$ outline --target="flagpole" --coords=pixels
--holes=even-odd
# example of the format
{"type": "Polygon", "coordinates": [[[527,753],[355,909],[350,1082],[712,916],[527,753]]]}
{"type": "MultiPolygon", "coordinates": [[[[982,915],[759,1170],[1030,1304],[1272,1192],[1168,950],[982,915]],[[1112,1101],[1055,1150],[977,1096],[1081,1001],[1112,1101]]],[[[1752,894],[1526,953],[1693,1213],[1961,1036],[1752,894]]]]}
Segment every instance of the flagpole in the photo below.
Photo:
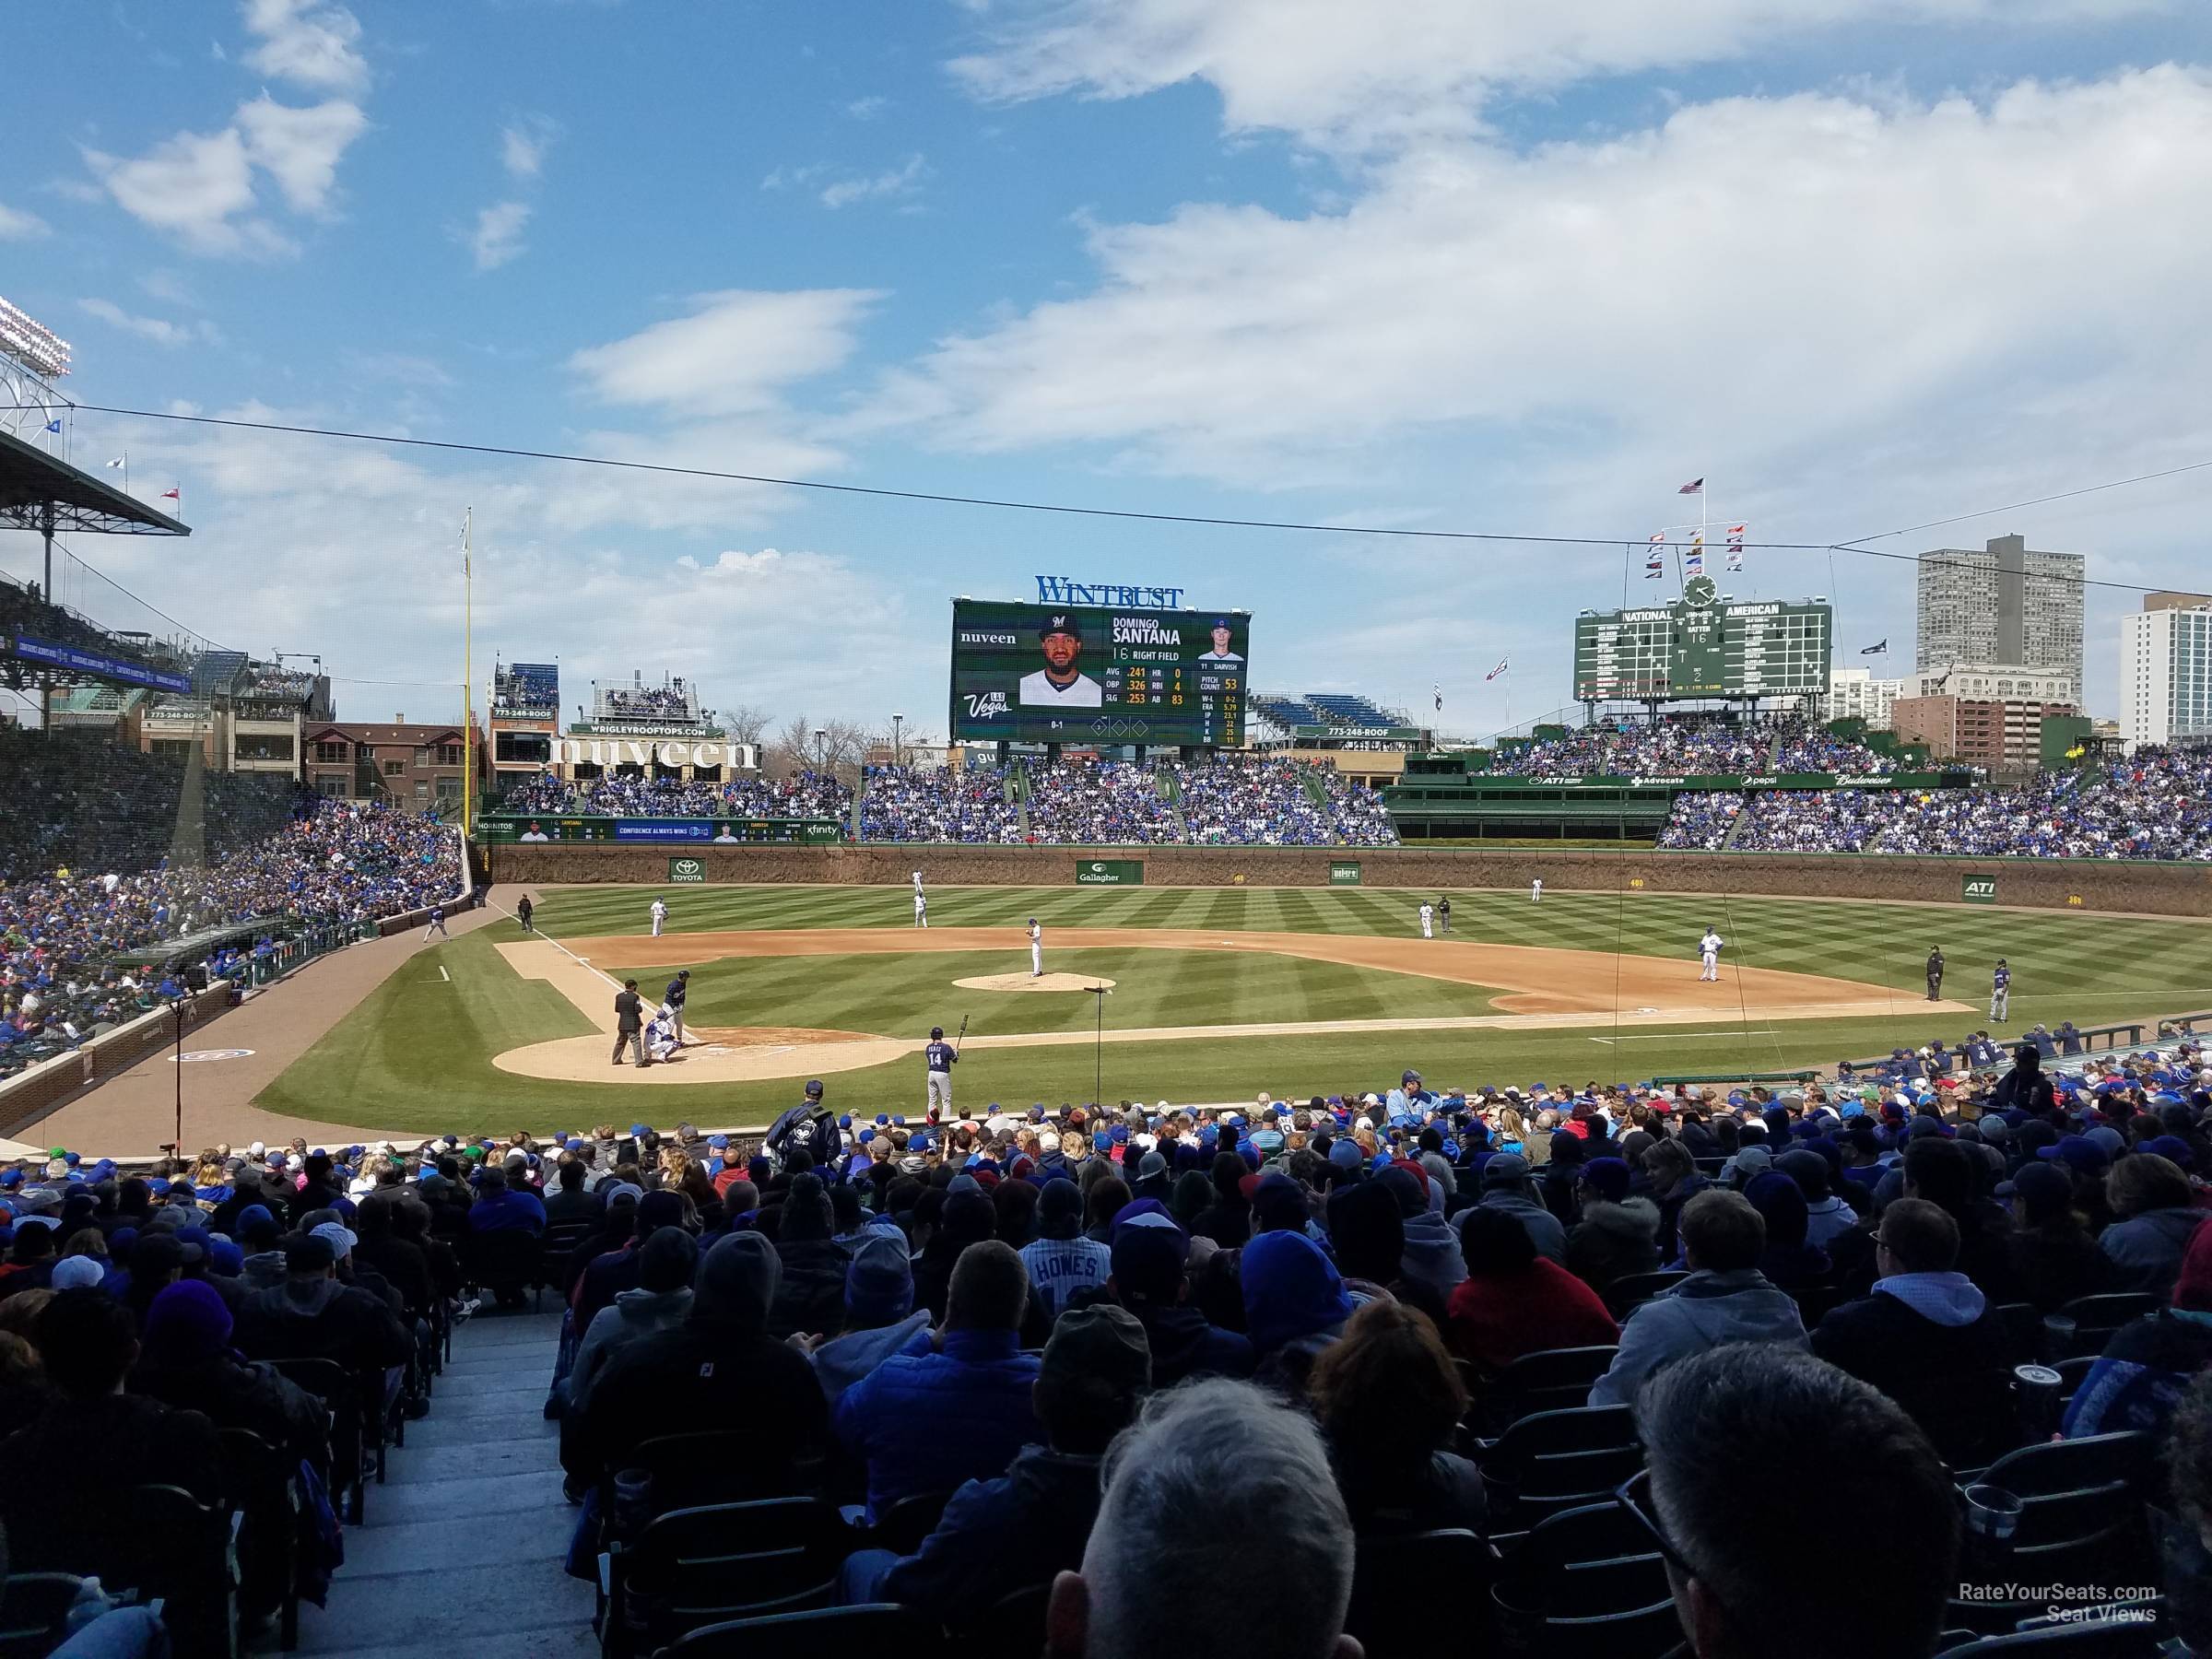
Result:
{"type": "Polygon", "coordinates": [[[465,858],[472,825],[473,801],[473,571],[470,547],[473,508],[465,508],[464,544],[465,608],[463,690],[464,694],[464,762],[462,825],[465,858]]]}

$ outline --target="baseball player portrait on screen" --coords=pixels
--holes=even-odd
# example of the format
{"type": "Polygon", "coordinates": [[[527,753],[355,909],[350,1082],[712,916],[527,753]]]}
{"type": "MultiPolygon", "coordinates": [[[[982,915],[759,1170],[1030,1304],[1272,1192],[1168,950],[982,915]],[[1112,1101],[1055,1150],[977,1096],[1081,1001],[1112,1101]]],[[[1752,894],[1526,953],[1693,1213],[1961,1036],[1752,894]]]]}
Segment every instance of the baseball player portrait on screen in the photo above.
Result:
{"type": "Polygon", "coordinates": [[[1097,708],[1103,707],[1103,688],[1098,680],[1080,672],[1078,665],[1082,645],[1079,625],[1072,613],[1051,613],[1040,629],[1040,641],[1045,666],[1019,679],[1018,700],[1025,706],[1035,705],[1097,708]]]}

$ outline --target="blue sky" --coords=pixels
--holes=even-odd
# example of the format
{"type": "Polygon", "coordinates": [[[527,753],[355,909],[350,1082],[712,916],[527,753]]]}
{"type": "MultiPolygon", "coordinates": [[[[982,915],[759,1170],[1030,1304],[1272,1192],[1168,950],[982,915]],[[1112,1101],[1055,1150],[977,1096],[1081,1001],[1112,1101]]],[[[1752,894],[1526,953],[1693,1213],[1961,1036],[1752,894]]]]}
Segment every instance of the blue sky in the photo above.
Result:
{"type": "MultiPolygon", "coordinates": [[[[898,488],[1207,514],[1636,538],[1677,519],[1682,479],[1711,477],[1713,512],[1773,540],[1830,541],[2212,457],[2204,398],[2212,337],[2212,27],[2184,0],[929,0],[818,7],[481,0],[353,7],[300,0],[129,1],[41,13],[43,75],[19,78],[0,188],[0,290],[76,345],[78,399],[898,488]]],[[[130,451],[135,492],[182,488],[191,549],[81,537],[75,550],[166,611],[225,644],[322,653],[349,717],[449,712],[458,658],[457,524],[476,509],[479,658],[560,656],[573,703],[592,675],[692,673],[715,703],[941,730],[948,594],[1026,596],[1037,571],[1182,585],[1199,604],[1253,608],[1256,679],[1423,705],[1441,683],[1449,729],[1481,734],[1564,702],[1573,611],[1620,600],[1620,551],[1275,534],[999,513],[84,416],[68,436],[80,463],[130,451]]],[[[2205,583],[2202,474],[1874,544],[1906,552],[2018,530],[2117,582],[2205,583]]],[[[1738,591],[1835,597],[1842,653],[1884,635],[1909,665],[1911,567],[1866,559],[1756,553],[1738,591]]],[[[2090,599],[2090,700],[2111,712],[2122,591],[2090,599]]],[[[0,567],[32,569],[29,538],[0,535],[0,567]]]]}

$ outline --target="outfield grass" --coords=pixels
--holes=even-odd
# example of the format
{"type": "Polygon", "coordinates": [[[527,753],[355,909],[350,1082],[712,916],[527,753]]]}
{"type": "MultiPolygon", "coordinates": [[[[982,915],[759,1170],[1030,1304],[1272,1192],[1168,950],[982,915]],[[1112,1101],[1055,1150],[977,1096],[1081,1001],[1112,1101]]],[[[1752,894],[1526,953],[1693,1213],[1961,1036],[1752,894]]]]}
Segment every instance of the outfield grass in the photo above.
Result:
{"type": "MultiPolygon", "coordinates": [[[[1728,961],[1858,981],[1897,994],[1897,1016],[1857,1020],[1717,1022],[1674,1030],[1618,1032],[1602,1019],[1580,1030],[1418,1032],[1137,1043],[970,1052],[958,1073],[964,1101],[1090,1100],[1098,1058],[1106,1098],[1230,1100],[1265,1088],[1281,1097],[1383,1086],[1409,1065],[1438,1085],[1635,1079],[1663,1072],[1751,1071],[1821,1065],[1987,1023],[1916,1014],[1925,949],[1940,942],[1951,965],[1946,991],[1961,1002],[1985,998],[1990,963],[2003,952],[2016,971],[2011,1030],[2070,1017],[2083,1024],[2212,1006],[2212,930],[2192,922],[1809,900],[1557,893],[1532,906],[1523,893],[1453,894],[1455,937],[1682,959],[1709,921],[1729,942],[1728,961]]],[[[796,1098],[792,1082],[640,1088],[540,1082],[499,1072],[490,1057],[508,1049],[585,1030],[589,1024],[550,985],[515,976],[493,946],[524,937],[510,920],[481,928],[418,956],[262,1094],[259,1105],[304,1116],[393,1130],[565,1128],[618,1115],[721,1123],[757,1122],[796,1098]]],[[[1053,951],[1050,930],[1062,924],[1409,935],[1419,894],[1384,889],[1054,888],[935,888],[929,914],[936,925],[1016,925],[1035,913],[1047,926],[1048,966],[1119,981],[1104,1012],[1111,1028],[1477,1014],[1488,1006],[1479,987],[1272,956],[1135,949],[1053,951]]],[[[688,960],[684,934],[727,929],[911,925],[911,896],[900,888],[657,888],[672,909],[665,964],[635,971],[644,985],[693,967],[692,1019],[699,1025],[791,1025],[914,1036],[971,1013],[972,1033],[1090,1029],[1092,998],[959,992],[953,979],[1026,967],[1026,953],[688,960]]],[[[591,936],[644,934],[653,888],[557,888],[536,909],[540,928],[588,955],[591,936]]],[[[831,1077],[831,1100],[854,1112],[919,1108],[919,1060],[831,1077]]]]}

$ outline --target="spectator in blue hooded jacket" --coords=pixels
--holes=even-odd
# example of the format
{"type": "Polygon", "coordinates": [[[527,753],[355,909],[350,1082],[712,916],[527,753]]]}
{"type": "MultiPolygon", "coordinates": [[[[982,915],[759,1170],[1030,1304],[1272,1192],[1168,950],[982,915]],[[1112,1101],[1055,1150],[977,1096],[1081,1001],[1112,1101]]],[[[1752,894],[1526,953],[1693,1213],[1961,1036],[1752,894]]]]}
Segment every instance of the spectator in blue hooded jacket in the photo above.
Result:
{"type": "Polygon", "coordinates": [[[835,1432],[847,1450],[865,1464],[868,1511],[873,1519],[903,1498],[949,1491],[967,1480],[1002,1477],[1020,1448],[1044,1439],[1031,1398],[1040,1361],[1020,1351],[1018,1335],[1028,1298],[1028,1281],[1018,1255],[1000,1241],[986,1239],[964,1250],[951,1272],[947,1315],[933,1352],[893,1355],[841,1397],[832,1418],[835,1432]]]}
{"type": "Polygon", "coordinates": [[[843,1326],[811,1348],[809,1357],[830,1405],[894,1353],[922,1354],[932,1350],[930,1317],[926,1310],[915,1308],[912,1273],[907,1241],[894,1222],[885,1220],[861,1230],[845,1277],[843,1326]]]}
{"type": "Polygon", "coordinates": [[[1241,1252],[1241,1280],[1248,1331],[1258,1363],[1258,1380],[1300,1391],[1313,1359],[1341,1334],[1354,1305],[1335,1265],[1316,1243],[1299,1232],[1274,1231],[1255,1237],[1241,1252]]]}
{"type": "Polygon", "coordinates": [[[2177,1164],[2157,1154],[2136,1152],[2116,1160],[2106,1179],[2106,1193],[2115,1221],[2100,1235],[2100,1245],[2120,1270],[2123,1289],[2170,1296],[2190,1242],[2207,1213],[2195,1207],[2188,1179],[2177,1164]]]}

